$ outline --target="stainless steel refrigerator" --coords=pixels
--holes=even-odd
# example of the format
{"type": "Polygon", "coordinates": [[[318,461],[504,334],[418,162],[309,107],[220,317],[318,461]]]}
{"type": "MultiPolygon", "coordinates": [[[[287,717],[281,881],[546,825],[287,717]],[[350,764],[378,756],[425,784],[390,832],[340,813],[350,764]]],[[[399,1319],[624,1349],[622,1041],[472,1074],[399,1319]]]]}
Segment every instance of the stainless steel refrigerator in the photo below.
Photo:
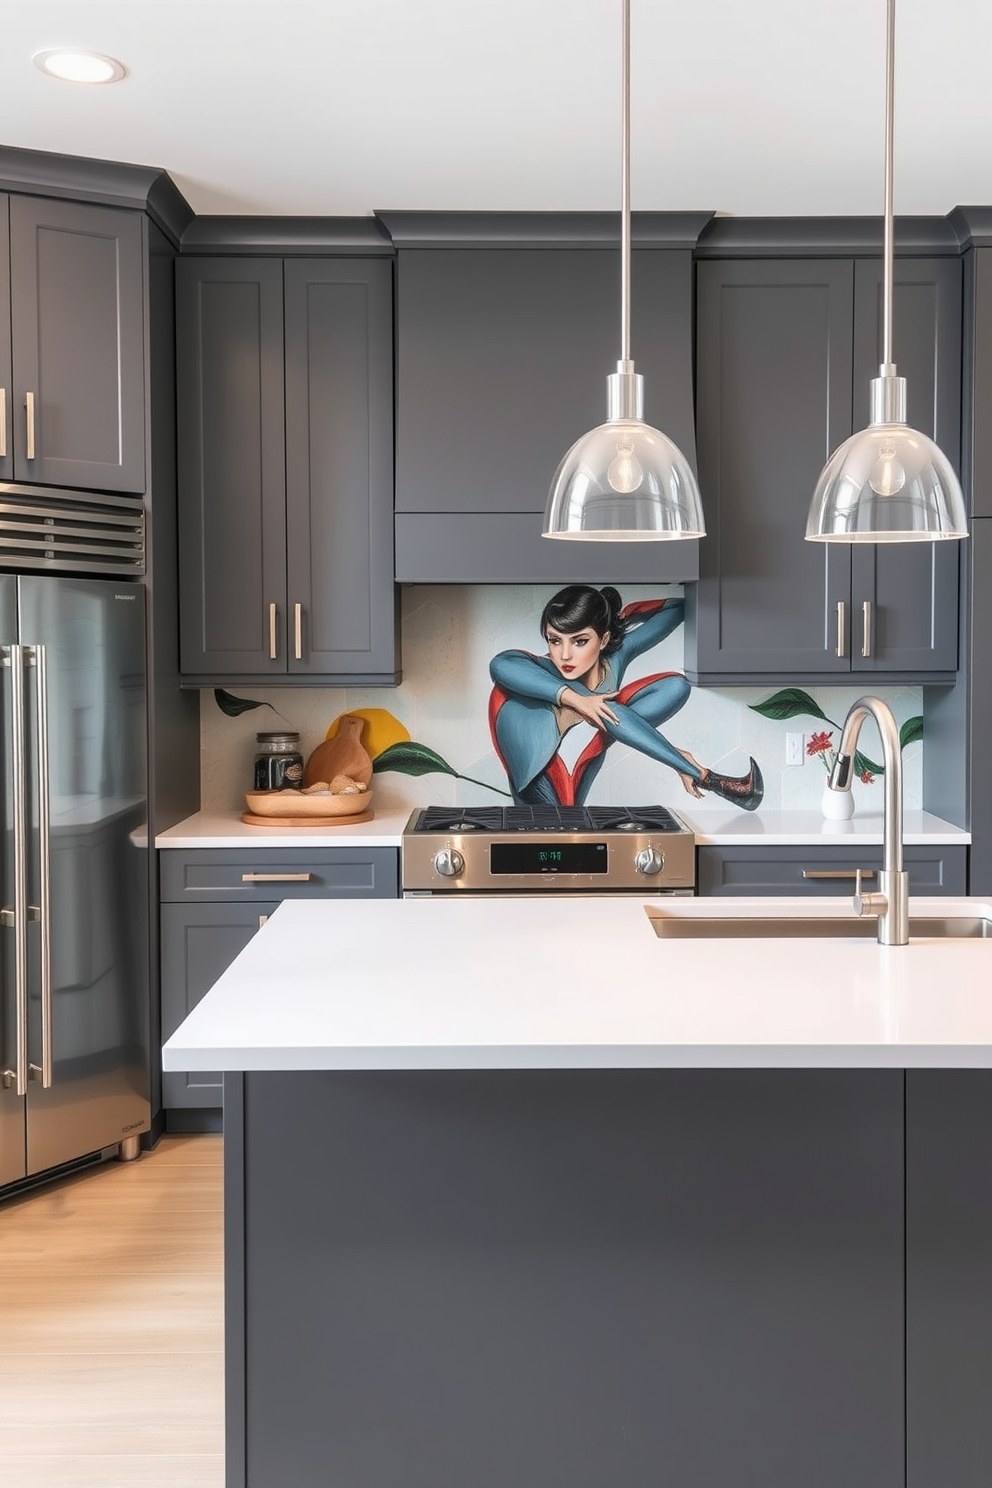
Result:
{"type": "Polygon", "coordinates": [[[0,739],[3,787],[0,846],[0,1189],[123,1143],[123,1155],[133,1155],[150,1122],[146,683],[144,590],[132,579],[42,576],[0,573],[0,739]]]}

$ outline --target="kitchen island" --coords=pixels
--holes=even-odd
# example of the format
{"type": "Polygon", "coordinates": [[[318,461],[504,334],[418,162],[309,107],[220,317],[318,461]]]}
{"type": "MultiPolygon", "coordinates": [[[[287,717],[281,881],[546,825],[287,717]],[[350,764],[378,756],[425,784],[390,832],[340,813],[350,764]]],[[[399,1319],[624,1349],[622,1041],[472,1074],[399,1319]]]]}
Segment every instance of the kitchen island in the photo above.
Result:
{"type": "MultiPolygon", "coordinates": [[[[350,1488],[480,1488],[672,1484],[682,1488],[904,1488],[977,1488],[989,1480],[992,1440],[985,1403],[992,1385],[992,940],[922,940],[886,949],[869,940],[662,940],[654,934],[643,900],[285,903],[165,1046],[165,1067],[225,1069],[229,1488],[348,1484],[350,1488]]],[[[768,901],[668,901],[678,915],[765,913],[789,907],[768,901]]],[[[911,912],[951,914],[990,907],[944,900],[911,904],[911,912]]],[[[838,911],[824,900],[802,913],[838,911]]]]}

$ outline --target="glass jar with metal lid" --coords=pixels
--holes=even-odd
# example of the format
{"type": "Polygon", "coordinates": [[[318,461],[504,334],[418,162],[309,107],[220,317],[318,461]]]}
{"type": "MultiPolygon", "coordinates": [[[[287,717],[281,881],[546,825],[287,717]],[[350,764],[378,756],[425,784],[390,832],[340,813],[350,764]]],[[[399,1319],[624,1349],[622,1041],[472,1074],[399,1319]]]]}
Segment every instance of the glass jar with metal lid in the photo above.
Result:
{"type": "Polygon", "coordinates": [[[299,734],[294,732],[260,732],[256,736],[258,746],[254,761],[254,790],[302,789],[304,780],[304,760],[299,748],[299,734]]]}

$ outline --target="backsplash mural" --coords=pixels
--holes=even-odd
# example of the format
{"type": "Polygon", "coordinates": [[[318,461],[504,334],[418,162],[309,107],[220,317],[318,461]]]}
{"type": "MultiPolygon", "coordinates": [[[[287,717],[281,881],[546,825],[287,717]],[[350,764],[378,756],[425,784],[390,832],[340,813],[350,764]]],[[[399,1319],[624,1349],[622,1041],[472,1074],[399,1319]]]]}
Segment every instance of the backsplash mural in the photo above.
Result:
{"type": "MultiPolygon", "coordinates": [[[[517,662],[544,658],[544,674],[557,693],[567,675],[541,640],[544,609],[563,592],[551,586],[494,586],[413,586],[401,590],[404,682],[397,688],[246,688],[241,691],[266,706],[228,717],[205,690],[201,700],[201,783],[203,811],[240,811],[251,783],[256,731],[287,726],[300,733],[303,752],[308,756],[342,713],[358,713],[367,721],[362,741],[375,761],[374,791],[376,808],[507,802],[508,792],[551,790],[547,799],[566,799],[570,789],[592,804],[662,804],[691,813],[728,812],[727,794],[704,788],[707,779],[752,783],[756,816],[771,810],[818,809],[825,775],[819,755],[840,738],[836,726],[866,685],[821,688],[691,688],[683,676],[682,586],[629,586],[616,600],[618,614],[628,626],[629,644],[597,696],[604,707],[614,691],[638,744],[611,729],[611,744],[582,716],[561,732],[548,703],[513,691],[517,662]],[[544,715],[538,749],[515,738],[511,700],[544,715]],[[787,732],[802,734],[804,765],[786,765],[787,732]],[[643,693],[642,708],[634,715],[631,702],[643,693]]],[[[905,805],[918,810],[922,797],[921,688],[875,688],[891,707],[904,735],[905,805]]],[[[881,783],[858,779],[853,788],[857,810],[881,811],[881,783]]],[[[881,755],[869,723],[861,740],[869,758],[881,755]]]]}

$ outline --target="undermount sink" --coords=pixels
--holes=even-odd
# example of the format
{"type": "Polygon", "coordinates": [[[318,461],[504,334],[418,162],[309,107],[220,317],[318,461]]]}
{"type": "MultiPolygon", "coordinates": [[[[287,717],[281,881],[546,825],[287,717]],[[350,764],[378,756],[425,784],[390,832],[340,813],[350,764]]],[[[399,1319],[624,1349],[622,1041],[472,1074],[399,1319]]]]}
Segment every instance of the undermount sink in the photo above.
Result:
{"type": "MultiPolygon", "coordinates": [[[[741,916],[683,915],[661,911],[651,907],[646,910],[656,935],[662,939],[862,938],[873,940],[878,932],[874,916],[837,915],[825,916],[775,914],[741,916]]],[[[992,918],[979,914],[970,915],[909,917],[909,939],[957,939],[992,938],[992,918]]]]}

